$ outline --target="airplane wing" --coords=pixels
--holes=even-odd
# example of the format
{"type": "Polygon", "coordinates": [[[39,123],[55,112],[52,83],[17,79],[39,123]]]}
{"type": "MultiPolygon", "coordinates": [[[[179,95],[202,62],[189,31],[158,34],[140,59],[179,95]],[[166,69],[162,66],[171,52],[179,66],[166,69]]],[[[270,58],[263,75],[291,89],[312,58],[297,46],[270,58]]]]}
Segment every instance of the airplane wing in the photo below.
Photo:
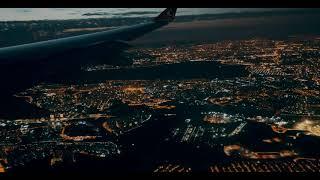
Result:
{"type": "Polygon", "coordinates": [[[79,54],[84,51],[86,52],[90,51],[94,47],[99,47],[99,45],[105,46],[109,43],[114,44],[118,42],[124,42],[133,40],[143,35],[168,24],[170,22],[174,20],[177,8],[168,8],[150,22],[121,28],[94,33],[58,39],[39,42],[14,46],[10,47],[0,48],[0,64],[16,64],[26,62],[26,63],[31,62],[38,61],[44,59],[51,61],[56,61],[60,58],[53,58],[71,52],[76,52],[79,54]]]}
{"type": "Polygon", "coordinates": [[[51,79],[59,77],[65,77],[65,73],[69,75],[74,71],[79,68],[82,63],[92,62],[96,59],[100,58],[103,63],[114,65],[122,65],[127,63],[125,62],[118,62],[116,58],[109,58],[120,49],[127,48],[128,46],[127,42],[142,36],[145,34],[162,27],[174,20],[177,8],[167,8],[158,16],[150,20],[150,22],[99,32],[63,38],[33,43],[1,48],[0,49],[0,83],[2,83],[0,90],[0,94],[4,92],[16,92],[22,89],[43,81],[45,79],[51,79]]]}

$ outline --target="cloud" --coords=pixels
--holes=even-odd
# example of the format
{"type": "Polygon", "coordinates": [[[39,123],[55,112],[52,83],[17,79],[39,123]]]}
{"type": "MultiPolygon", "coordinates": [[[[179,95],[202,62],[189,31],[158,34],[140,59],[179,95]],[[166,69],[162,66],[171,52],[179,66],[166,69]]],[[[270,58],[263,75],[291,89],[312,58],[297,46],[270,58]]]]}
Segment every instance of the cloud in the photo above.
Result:
{"type": "Polygon", "coordinates": [[[156,11],[139,11],[135,12],[131,12],[117,13],[115,13],[102,12],[86,13],[81,15],[84,16],[103,16],[107,15],[120,16],[126,16],[139,15],[143,15],[158,14],[158,12],[156,11]]]}

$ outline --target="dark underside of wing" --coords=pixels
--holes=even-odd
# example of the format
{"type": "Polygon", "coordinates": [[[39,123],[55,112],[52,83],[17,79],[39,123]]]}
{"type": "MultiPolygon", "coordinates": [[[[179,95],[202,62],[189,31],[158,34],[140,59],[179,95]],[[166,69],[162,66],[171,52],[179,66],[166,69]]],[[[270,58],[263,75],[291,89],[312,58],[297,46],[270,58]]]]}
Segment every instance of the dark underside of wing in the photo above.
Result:
{"type": "Polygon", "coordinates": [[[114,41],[112,42],[101,42],[79,49],[73,49],[56,54],[48,58],[34,61],[33,60],[11,64],[1,64],[0,69],[0,81],[3,85],[0,93],[13,93],[41,82],[54,81],[61,79],[66,79],[66,80],[78,75],[81,68],[81,66],[88,65],[98,64],[121,65],[128,65],[133,63],[129,58],[120,58],[124,50],[130,47],[126,42],[118,41],[114,41]]]}

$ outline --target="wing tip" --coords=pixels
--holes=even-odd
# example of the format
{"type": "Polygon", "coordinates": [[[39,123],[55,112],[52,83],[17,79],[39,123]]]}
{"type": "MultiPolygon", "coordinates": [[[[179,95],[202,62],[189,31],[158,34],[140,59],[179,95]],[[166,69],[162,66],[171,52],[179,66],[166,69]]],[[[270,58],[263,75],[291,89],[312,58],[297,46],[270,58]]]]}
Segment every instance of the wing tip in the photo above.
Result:
{"type": "Polygon", "coordinates": [[[154,21],[159,22],[159,21],[164,22],[170,22],[174,20],[175,18],[176,13],[177,9],[178,8],[168,8],[166,9],[158,16],[154,19],[154,21]]]}

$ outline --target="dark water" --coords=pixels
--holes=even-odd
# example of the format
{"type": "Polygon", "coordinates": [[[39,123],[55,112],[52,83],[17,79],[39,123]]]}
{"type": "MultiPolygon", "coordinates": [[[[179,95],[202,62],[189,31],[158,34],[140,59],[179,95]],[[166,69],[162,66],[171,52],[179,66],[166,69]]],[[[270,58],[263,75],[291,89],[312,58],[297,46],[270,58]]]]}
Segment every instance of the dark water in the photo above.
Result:
{"type": "Polygon", "coordinates": [[[71,79],[70,77],[70,82],[74,81],[77,82],[97,82],[107,80],[172,80],[195,79],[204,79],[223,78],[227,78],[242,77],[248,75],[248,73],[244,66],[238,65],[223,65],[218,62],[214,61],[195,61],[191,62],[187,62],[172,64],[165,64],[154,66],[134,67],[115,69],[111,69],[103,70],[88,72],[80,72],[76,79],[71,79]]]}

